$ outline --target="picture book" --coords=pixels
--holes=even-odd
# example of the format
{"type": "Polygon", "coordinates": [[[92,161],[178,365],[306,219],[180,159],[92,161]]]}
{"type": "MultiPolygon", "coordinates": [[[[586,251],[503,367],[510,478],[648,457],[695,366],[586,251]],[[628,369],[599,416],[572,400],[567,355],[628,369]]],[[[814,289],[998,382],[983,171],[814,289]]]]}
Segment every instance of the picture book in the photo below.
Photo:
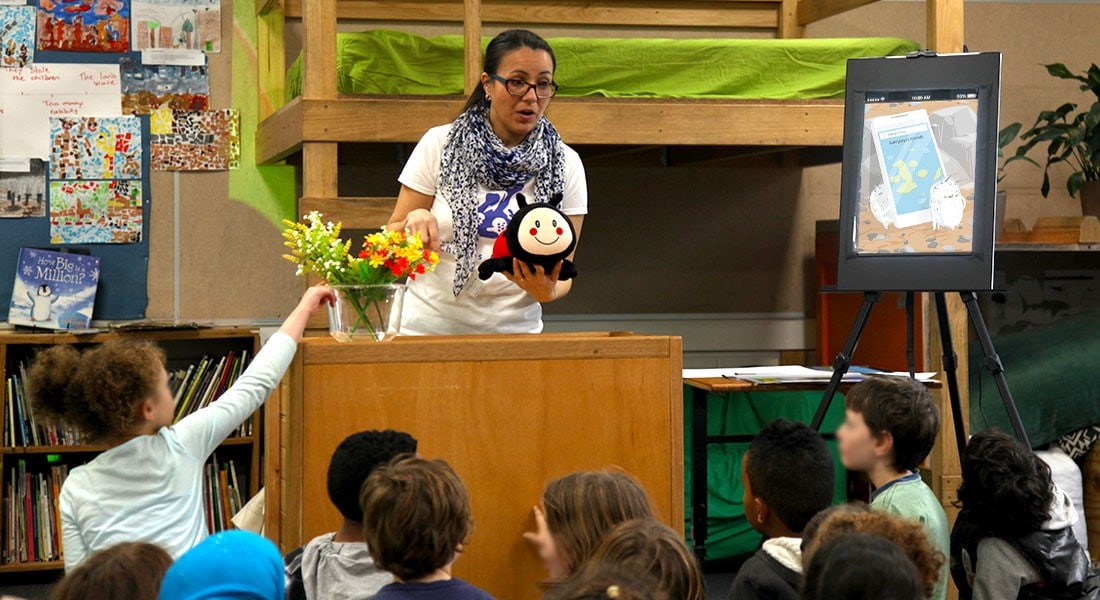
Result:
{"type": "Polygon", "coordinates": [[[9,323],[58,330],[74,330],[87,329],[90,325],[99,277],[100,258],[92,256],[21,247],[9,312],[9,323]]]}

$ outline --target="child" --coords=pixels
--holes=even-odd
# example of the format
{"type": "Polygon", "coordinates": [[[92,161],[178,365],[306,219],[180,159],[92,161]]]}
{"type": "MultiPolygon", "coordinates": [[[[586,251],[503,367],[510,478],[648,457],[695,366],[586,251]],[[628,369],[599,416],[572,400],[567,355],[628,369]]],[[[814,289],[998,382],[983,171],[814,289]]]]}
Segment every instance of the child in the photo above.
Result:
{"type": "Polygon", "coordinates": [[[88,441],[110,446],[90,462],[72,470],[62,487],[59,503],[66,571],[74,569],[92,552],[125,541],[149,541],[162,547],[174,558],[203,541],[207,534],[203,503],[202,471],[205,462],[216,447],[270,395],[290,363],[309,317],[323,304],[336,302],[333,291],[322,285],[311,288],[233,386],[217,401],[172,425],[174,402],[168,387],[164,353],[152,343],[124,340],[107,342],[82,354],[69,345],[53,346],[38,355],[28,379],[28,390],[37,413],[75,427],[88,441]]]}
{"type": "Polygon", "coordinates": [[[571,575],[584,565],[608,532],[619,523],[635,519],[653,519],[653,507],[645,491],[637,480],[624,472],[593,471],[572,473],[549,483],[543,492],[542,507],[534,507],[537,531],[525,533],[524,538],[532,542],[545,564],[551,581],[559,582],[571,575]]]}
{"type": "MultiPolygon", "coordinates": [[[[924,384],[902,377],[873,377],[852,387],[846,398],[846,417],[837,434],[842,462],[849,470],[866,472],[875,489],[871,496],[871,507],[920,522],[924,527],[935,549],[946,557],[949,551],[949,538],[946,514],[941,504],[916,471],[931,449],[938,433],[940,421],[939,412],[924,384]]],[[[944,561],[932,598],[938,600],[945,599],[948,570],[944,561]]]]}
{"type": "Polygon", "coordinates": [[[1024,590],[1040,589],[1054,597],[1079,598],[1096,586],[1089,582],[1089,559],[1075,538],[1072,527],[1079,517],[1068,496],[1052,482],[1050,468],[1028,448],[1000,431],[986,431],[973,435],[961,458],[963,480],[958,490],[958,504],[961,509],[951,536],[951,571],[963,599],[985,600],[1014,599],[1024,590]]]}
{"type": "Polygon", "coordinates": [[[116,600],[156,600],[164,574],[172,563],[171,557],[158,546],[143,542],[124,542],[95,552],[77,568],[67,574],[51,591],[49,600],[94,600],[105,598],[116,600]]]}
{"type": "Polygon", "coordinates": [[[465,486],[451,467],[442,460],[426,460],[413,455],[403,455],[373,471],[363,485],[361,497],[363,532],[371,556],[378,567],[393,574],[395,581],[383,587],[372,599],[379,600],[417,599],[422,600],[492,600],[491,596],[482,590],[451,575],[452,565],[467,543],[473,525],[469,500],[465,486]]]}
{"type": "Polygon", "coordinates": [[[665,600],[705,600],[705,588],[701,570],[693,554],[684,541],[682,536],[667,526],[652,519],[636,519],[619,524],[607,534],[577,577],[581,579],[595,578],[595,574],[602,572],[616,573],[639,581],[648,581],[656,597],[665,600]]]}
{"type": "Polygon", "coordinates": [[[586,571],[565,585],[554,586],[543,595],[543,600],[669,600],[654,592],[652,578],[633,579],[630,575],[614,569],[605,569],[592,572],[586,571]]]}
{"type": "Polygon", "coordinates": [[[167,571],[161,584],[159,600],[285,600],[285,576],[279,551],[272,542],[254,533],[231,529],[208,537],[177,560],[167,571]]]}
{"type": "Polygon", "coordinates": [[[398,455],[416,453],[417,441],[406,433],[388,430],[360,432],[347,437],[338,445],[330,461],[327,477],[327,487],[329,498],[345,519],[339,531],[318,536],[305,546],[287,554],[287,600],[318,599],[341,600],[371,596],[394,579],[390,574],[377,568],[371,558],[363,536],[362,514],[359,499],[363,483],[374,469],[387,463],[398,455]]]}
{"type": "Polygon", "coordinates": [[[814,555],[807,568],[802,598],[806,600],[917,600],[924,597],[924,586],[916,569],[897,545],[882,537],[867,534],[847,533],[829,539],[814,555]]]}
{"type": "Polygon", "coordinates": [[[797,600],[802,570],[801,533],[813,516],[831,505],[834,493],[834,462],[822,437],[804,424],[781,419],[777,419],[765,425],[752,441],[742,462],[741,477],[744,489],[743,504],[746,518],[753,528],[765,536],[764,546],[740,568],[729,592],[730,600],[770,599],[797,600]]]}

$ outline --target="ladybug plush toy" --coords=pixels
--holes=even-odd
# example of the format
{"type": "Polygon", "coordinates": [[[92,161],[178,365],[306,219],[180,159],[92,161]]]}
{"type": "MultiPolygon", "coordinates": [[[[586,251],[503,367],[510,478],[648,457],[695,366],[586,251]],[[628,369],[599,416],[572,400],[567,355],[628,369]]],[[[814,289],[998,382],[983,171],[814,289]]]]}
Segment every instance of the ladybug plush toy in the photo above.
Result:
{"type": "Polygon", "coordinates": [[[562,194],[556,194],[549,203],[528,203],[525,196],[521,193],[515,196],[520,207],[506,228],[498,237],[494,245],[492,257],[479,264],[478,272],[480,280],[487,280],[496,272],[512,272],[514,258],[524,262],[533,269],[535,265],[541,265],[547,273],[551,272],[558,262],[562,263],[559,280],[566,280],[576,277],[577,271],[573,263],[565,258],[574,250],[576,242],[575,230],[569,218],[556,207],[562,200],[562,194]]]}

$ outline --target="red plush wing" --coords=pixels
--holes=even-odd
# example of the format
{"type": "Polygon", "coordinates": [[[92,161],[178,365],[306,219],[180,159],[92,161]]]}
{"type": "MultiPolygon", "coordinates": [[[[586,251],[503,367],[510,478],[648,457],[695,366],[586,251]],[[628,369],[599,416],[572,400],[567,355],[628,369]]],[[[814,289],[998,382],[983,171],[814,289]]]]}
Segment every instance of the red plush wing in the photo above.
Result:
{"type": "Polygon", "coordinates": [[[499,234],[494,243],[492,254],[492,258],[506,258],[511,256],[510,252],[507,245],[506,237],[507,229],[499,234]]]}

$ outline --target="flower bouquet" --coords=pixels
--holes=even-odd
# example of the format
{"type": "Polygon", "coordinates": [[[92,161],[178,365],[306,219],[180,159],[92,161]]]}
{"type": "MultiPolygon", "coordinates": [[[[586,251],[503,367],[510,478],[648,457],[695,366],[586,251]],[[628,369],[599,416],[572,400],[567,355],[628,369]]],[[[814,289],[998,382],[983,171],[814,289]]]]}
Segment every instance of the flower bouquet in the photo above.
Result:
{"type": "Polygon", "coordinates": [[[291,251],[283,257],[297,265],[296,275],[315,273],[337,292],[337,306],[329,308],[330,335],[341,341],[349,341],[358,335],[365,334],[377,341],[391,338],[399,333],[404,286],[400,281],[434,270],[439,260],[438,254],[425,248],[419,236],[384,229],[366,236],[359,252],[352,253],[352,241],[340,239],[341,223],[324,222],[322,215],[315,211],[306,215],[305,223],[284,220],[285,244],[291,251]]]}

